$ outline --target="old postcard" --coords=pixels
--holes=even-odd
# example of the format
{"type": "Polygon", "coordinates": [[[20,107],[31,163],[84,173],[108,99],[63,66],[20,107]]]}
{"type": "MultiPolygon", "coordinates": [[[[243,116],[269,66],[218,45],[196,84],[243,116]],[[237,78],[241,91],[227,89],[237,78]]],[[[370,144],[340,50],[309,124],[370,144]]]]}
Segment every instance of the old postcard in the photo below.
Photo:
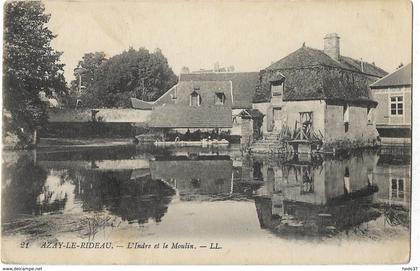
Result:
{"type": "Polygon", "coordinates": [[[5,264],[400,264],[409,262],[411,229],[412,37],[412,3],[406,0],[226,1],[53,1],[9,1],[4,4],[1,215],[1,259],[5,264]]]}

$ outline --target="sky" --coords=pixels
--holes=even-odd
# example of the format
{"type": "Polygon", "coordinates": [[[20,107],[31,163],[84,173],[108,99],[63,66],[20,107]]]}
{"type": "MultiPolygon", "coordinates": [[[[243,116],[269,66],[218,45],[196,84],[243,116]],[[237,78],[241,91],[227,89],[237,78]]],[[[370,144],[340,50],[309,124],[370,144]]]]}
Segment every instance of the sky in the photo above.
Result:
{"type": "Polygon", "coordinates": [[[156,48],[160,48],[177,75],[184,65],[193,70],[212,68],[215,62],[219,62],[221,66],[234,66],[236,71],[258,71],[301,47],[303,43],[310,47],[323,49],[324,36],[329,33],[339,33],[341,54],[373,63],[389,72],[395,70],[400,63],[408,64],[411,60],[411,5],[409,1],[389,0],[312,0],[274,1],[270,0],[252,1],[225,0],[201,1],[116,1],[112,0],[98,1],[94,0],[70,1],[44,0],[46,12],[52,15],[49,24],[50,30],[57,35],[52,44],[55,49],[63,52],[62,61],[65,65],[65,75],[68,82],[73,79],[73,70],[84,54],[97,51],[105,52],[108,57],[118,54],[130,47],[137,48],[144,47],[152,51],[156,48]]]}

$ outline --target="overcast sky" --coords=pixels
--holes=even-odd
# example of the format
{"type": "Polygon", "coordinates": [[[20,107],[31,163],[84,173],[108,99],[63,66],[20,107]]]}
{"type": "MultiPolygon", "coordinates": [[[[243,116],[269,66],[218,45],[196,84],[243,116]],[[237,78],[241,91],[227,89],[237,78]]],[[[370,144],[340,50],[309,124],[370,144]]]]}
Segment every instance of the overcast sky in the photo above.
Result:
{"type": "Polygon", "coordinates": [[[160,47],[174,71],[177,75],[183,65],[193,70],[204,68],[211,68],[217,60],[221,66],[235,65],[236,71],[258,71],[299,48],[304,41],[307,46],[322,49],[325,34],[335,32],[341,36],[341,54],[374,63],[388,71],[393,71],[401,62],[407,65],[411,57],[411,7],[408,1],[389,1],[385,0],[365,1],[354,0],[348,1],[238,1],[106,1],[45,1],[46,12],[51,14],[50,29],[59,36],[53,42],[54,48],[63,52],[62,61],[66,64],[65,74],[68,81],[73,79],[73,69],[85,53],[99,51],[103,51],[110,57],[123,51],[131,46],[135,48],[144,47],[152,51],[160,47]]]}

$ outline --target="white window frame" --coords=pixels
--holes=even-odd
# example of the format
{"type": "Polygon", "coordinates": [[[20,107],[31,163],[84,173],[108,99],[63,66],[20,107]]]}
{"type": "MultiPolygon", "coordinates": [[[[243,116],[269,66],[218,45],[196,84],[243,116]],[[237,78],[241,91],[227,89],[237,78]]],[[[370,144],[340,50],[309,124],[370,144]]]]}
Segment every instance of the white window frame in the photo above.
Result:
{"type": "Polygon", "coordinates": [[[284,82],[279,83],[281,84],[271,84],[271,93],[272,97],[282,97],[284,93],[284,82]],[[276,95],[274,94],[275,92],[276,94],[276,95]]]}
{"type": "Polygon", "coordinates": [[[400,177],[394,176],[389,178],[389,200],[400,200],[405,201],[406,196],[405,192],[406,184],[406,180],[404,177],[400,177]],[[394,189],[392,188],[393,180],[397,181],[396,182],[395,197],[393,197],[393,195],[394,189]],[[399,183],[401,180],[403,184],[402,190],[400,190],[399,183]],[[402,192],[402,197],[400,197],[400,192],[402,192]]]}
{"type": "Polygon", "coordinates": [[[390,103],[389,110],[389,115],[392,116],[403,116],[404,114],[404,96],[402,95],[392,95],[391,97],[390,95],[389,105],[390,103]],[[392,105],[395,105],[395,113],[392,113],[393,109],[392,110],[392,105]],[[401,113],[399,113],[399,104],[401,107],[401,113]],[[393,100],[394,98],[394,102],[393,100]]]}
{"type": "Polygon", "coordinates": [[[270,87],[271,97],[280,97],[282,100],[282,98],[284,94],[284,88],[285,80],[283,77],[283,79],[275,81],[271,81],[270,83],[270,87]]]}
{"type": "Polygon", "coordinates": [[[202,102],[202,100],[200,94],[196,91],[194,90],[190,95],[190,106],[200,106],[202,102]],[[194,93],[197,94],[197,105],[193,105],[192,102],[192,97],[194,93]]]}

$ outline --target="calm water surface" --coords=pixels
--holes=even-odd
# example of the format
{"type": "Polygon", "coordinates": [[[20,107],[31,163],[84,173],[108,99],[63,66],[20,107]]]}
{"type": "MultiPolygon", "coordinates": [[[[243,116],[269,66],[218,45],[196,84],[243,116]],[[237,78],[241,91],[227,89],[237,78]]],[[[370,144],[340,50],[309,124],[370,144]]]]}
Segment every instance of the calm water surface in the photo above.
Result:
{"type": "Polygon", "coordinates": [[[2,196],[2,237],[25,241],[40,242],[48,240],[132,240],[176,238],[207,238],[212,240],[266,238],[273,240],[282,239],[286,242],[340,242],[344,240],[383,240],[409,236],[409,214],[411,181],[409,158],[381,155],[379,151],[360,153],[356,155],[335,158],[318,156],[282,157],[242,156],[237,146],[220,150],[187,149],[161,149],[128,147],[85,149],[40,149],[29,152],[5,152],[3,157],[2,196]]]}

